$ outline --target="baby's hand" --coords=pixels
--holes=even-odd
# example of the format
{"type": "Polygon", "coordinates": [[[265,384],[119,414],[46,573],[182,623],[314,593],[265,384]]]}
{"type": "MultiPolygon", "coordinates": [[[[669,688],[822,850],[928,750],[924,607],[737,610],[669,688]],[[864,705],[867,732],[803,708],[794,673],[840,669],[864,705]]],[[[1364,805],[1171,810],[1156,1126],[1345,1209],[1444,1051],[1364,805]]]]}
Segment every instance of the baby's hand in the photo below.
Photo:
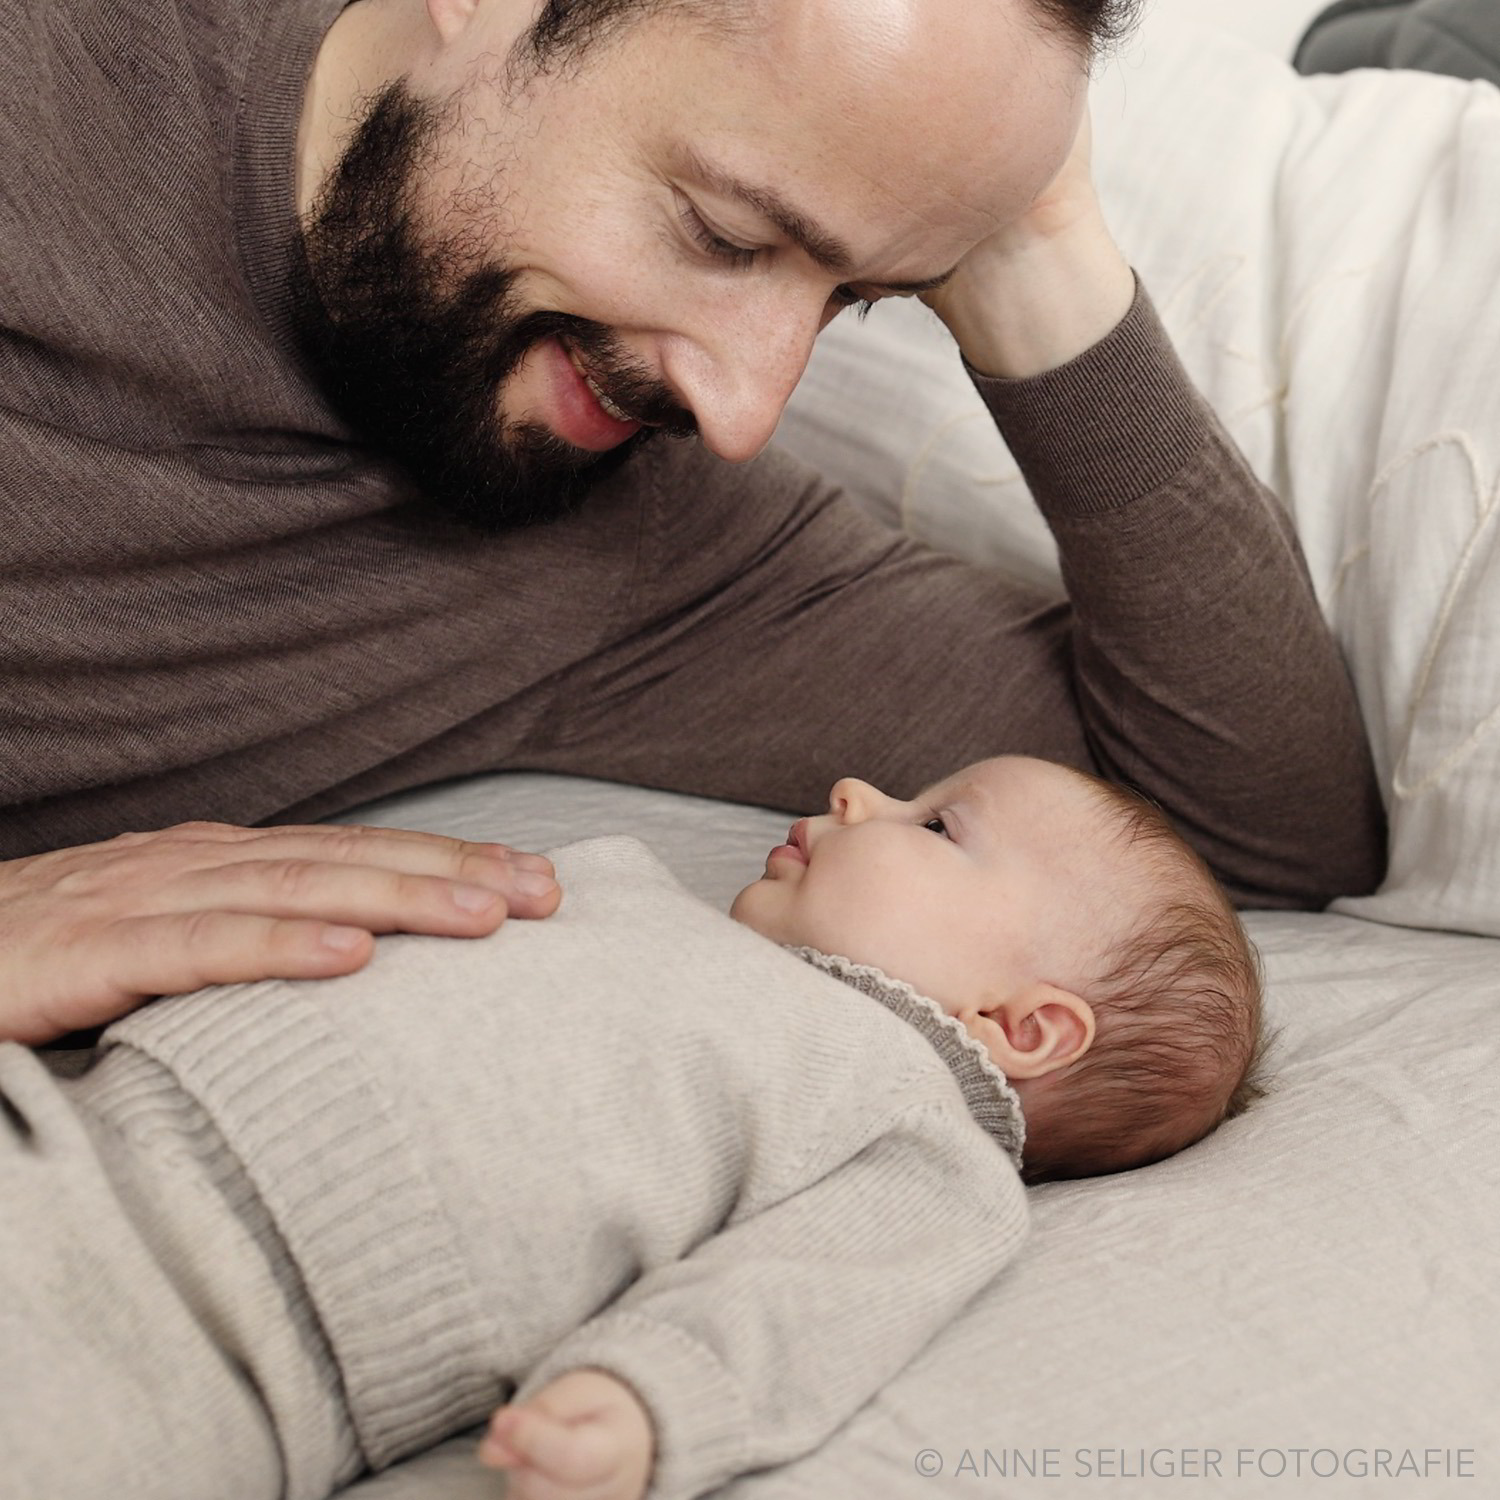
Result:
{"type": "Polygon", "coordinates": [[[501,1407],[495,1412],[477,1453],[485,1466],[510,1470],[507,1500],[642,1500],[650,1476],[654,1453],[654,1434],[646,1409],[628,1385],[600,1370],[578,1369],[557,1378],[523,1404],[501,1407]]]}

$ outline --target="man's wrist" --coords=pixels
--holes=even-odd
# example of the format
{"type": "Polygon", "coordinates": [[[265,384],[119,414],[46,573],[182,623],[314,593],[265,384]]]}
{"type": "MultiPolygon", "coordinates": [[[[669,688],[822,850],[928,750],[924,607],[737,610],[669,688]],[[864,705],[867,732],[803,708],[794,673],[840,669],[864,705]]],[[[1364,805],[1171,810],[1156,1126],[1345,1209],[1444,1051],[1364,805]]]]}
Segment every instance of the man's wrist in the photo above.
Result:
{"type": "Polygon", "coordinates": [[[1046,239],[993,256],[970,268],[963,285],[936,307],[970,366],[981,375],[1013,379],[1031,378],[1064,365],[1098,343],[1119,325],[1135,299],[1135,276],[1101,220],[1079,226],[1066,236],[1046,239]]]}

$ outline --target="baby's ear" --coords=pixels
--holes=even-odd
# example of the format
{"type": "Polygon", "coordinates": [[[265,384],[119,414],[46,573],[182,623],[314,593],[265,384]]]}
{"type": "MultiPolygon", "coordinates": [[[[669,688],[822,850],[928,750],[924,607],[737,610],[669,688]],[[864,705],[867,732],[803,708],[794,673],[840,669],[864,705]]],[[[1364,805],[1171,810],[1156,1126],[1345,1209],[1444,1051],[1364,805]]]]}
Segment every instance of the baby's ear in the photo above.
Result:
{"type": "Polygon", "coordinates": [[[1011,1079],[1036,1079],[1071,1064],[1087,1052],[1095,1037],[1095,1019],[1092,1007],[1077,994],[1042,981],[1028,986],[970,1018],[963,1018],[970,1031],[983,1043],[998,1066],[1011,1079]]]}

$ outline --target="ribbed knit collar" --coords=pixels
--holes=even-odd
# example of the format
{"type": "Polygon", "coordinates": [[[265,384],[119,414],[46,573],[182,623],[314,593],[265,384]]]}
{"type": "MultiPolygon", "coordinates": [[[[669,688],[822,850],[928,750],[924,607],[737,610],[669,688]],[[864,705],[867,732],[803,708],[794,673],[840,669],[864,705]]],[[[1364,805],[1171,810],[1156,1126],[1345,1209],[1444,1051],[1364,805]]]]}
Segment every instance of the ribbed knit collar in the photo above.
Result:
{"type": "Polygon", "coordinates": [[[231,139],[231,192],[241,260],[260,315],[287,348],[296,348],[292,333],[288,274],[290,254],[299,225],[296,194],[297,140],[305,92],[323,40],[349,0],[259,0],[235,24],[255,27],[258,37],[234,111],[231,139]]]}
{"type": "Polygon", "coordinates": [[[976,1121],[997,1141],[1020,1169],[1025,1138],[1025,1122],[1019,1096],[979,1041],[956,1019],[947,1015],[938,1004],[904,982],[890,978],[878,969],[806,947],[790,947],[791,953],[874,999],[923,1035],[953,1074],[976,1121]]]}

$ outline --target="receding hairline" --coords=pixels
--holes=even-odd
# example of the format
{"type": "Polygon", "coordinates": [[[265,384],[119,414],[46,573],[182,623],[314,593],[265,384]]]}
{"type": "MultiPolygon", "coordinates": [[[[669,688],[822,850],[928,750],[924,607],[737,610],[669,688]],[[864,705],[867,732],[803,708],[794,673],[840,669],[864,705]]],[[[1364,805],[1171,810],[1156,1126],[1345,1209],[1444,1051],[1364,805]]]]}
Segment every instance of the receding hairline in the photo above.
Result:
{"type": "MultiPolygon", "coordinates": [[[[530,77],[577,61],[599,44],[615,38],[637,22],[674,14],[690,20],[712,33],[730,39],[746,35],[768,6],[787,0],[545,0],[532,23],[520,37],[506,64],[516,82],[524,82],[530,77]]],[[[1019,10],[1037,31],[1074,43],[1091,58],[1132,31],[1145,0],[1019,0],[1019,10]]]]}

